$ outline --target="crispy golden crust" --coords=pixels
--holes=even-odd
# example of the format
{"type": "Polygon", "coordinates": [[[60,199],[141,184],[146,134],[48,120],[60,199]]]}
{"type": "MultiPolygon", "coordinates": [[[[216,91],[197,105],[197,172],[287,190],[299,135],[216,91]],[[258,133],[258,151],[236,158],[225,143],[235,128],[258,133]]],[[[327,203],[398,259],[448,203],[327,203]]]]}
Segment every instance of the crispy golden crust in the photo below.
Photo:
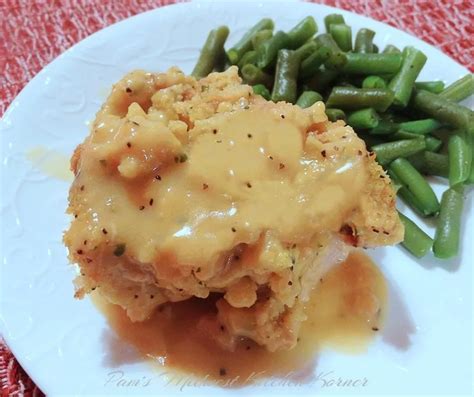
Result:
{"type": "Polygon", "coordinates": [[[403,226],[400,221],[396,209],[396,195],[389,177],[378,163],[374,162],[375,154],[368,154],[367,160],[367,165],[370,175],[370,179],[363,194],[364,198],[360,203],[360,205],[350,218],[347,224],[350,225],[357,242],[356,245],[363,248],[395,244],[399,242],[403,239],[404,231],[403,226]]]}
{"type": "MultiPolygon", "coordinates": [[[[382,168],[375,160],[375,154],[367,151],[364,141],[360,140],[360,146],[352,154],[362,159],[368,172],[368,179],[360,195],[359,204],[348,217],[341,230],[342,235],[346,242],[354,246],[366,248],[396,244],[403,239],[404,230],[396,211],[396,195],[389,177],[382,168]]],[[[356,135],[352,128],[345,126],[341,120],[335,123],[326,122],[323,126],[323,131],[319,131],[313,136],[318,140],[312,141],[313,150],[321,152],[319,160],[323,162],[328,162],[335,157],[348,152],[348,138],[352,135],[356,135]]]]}

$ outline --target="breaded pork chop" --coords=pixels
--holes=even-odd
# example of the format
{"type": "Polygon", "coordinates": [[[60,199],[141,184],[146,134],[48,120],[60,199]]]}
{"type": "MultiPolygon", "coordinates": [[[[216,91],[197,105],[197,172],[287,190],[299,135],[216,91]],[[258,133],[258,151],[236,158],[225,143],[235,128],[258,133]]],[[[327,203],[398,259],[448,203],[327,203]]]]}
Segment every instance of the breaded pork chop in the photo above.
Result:
{"type": "Polygon", "coordinates": [[[251,338],[271,351],[295,346],[300,325],[305,318],[304,303],[322,275],[345,258],[352,246],[371,247],[398,243],[404,233],[395,208],[395,196],[388,177],[351,128],[342,122],[329,123],[321,101],[306,110],[284,102],[273,103],[253,94],[252,87],[241,84],[236,67],[214,74],[198,81],[174,68],[160,75],[135,70],[116,84],[92,125],[90,134],[76,150],[70,163],[76,178],[70,190],[68,211],[74,218],[64,237],[72,262],[78,264],[80,273],[75,282],[78,299],[96,288],[108,300],[123,307],[132,321],[143,321],[162,303],[218,294],[216,313],[202,319],[201,328],[230,350],[241,337],[251,338]]]}

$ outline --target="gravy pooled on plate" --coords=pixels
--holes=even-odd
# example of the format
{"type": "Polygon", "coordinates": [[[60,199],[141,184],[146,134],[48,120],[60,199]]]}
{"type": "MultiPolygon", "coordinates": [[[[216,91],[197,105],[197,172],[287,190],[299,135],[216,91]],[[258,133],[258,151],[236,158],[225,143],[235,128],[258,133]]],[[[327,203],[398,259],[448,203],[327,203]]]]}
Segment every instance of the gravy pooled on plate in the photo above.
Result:
{"type": "Polygon", "coordinates": [[[121,307],[109,303],[98,294],[94,294],[94,301],[107,318],[111,328],[124,343],[133,345],[142,356],[159,370],[166,370],[173,385],[173,372],[190,374],[224,386],[240,386],[256,382],[261,378],[280,377],[299,378],[306,368],[314,366],[314,357],[322,348],[329,347],[352,353],[363,351],[378,331],[382,330],[386,307],[387,287],[382,274],[365,254],[355,251],[341,264],[327,273],[319,282],[318,287],[313,291],[305,309],[308,319],[302,324],[296,348],[271,353],[251,340],[241,340],[231,355],[217,343],[199,332],[198,325],[201,318],[215,311],[215,299],[191,299],[177,303],[162,305],[149,319],[142,322],[132,322],[121,307]]]}

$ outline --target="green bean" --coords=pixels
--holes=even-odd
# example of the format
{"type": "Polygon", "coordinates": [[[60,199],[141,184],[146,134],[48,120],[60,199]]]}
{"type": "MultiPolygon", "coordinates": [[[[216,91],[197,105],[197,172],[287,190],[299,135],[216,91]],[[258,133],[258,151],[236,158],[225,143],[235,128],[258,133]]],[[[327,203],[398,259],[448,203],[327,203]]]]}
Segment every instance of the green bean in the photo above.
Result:
{"type": "Polygon", "coordinates": [[[306,81],[306,85],[311,89],[318,92],[323,92],[332,84],[339,74],[335,71],[324,69],[320,69],[315,72],[311,79],[306,81]]]}
{"type": "Polygon", "coordinates": [[[384,120],[382,119],[377,126],[369,131],[370,136],[371,135],[387,135],[395,133],[399,129],[398,124],[393,122],[393,121],[388,120],[384,120]]]}
{"type": "Polygon", "coordinates": [[[471,73],[459,79],[444,89],[439,95],[444,98],[456,102],[458,102],[474,94],[474,79],[471,73]]]}
{"type": "Polygon", "coordinates": [[[421,89],[437,94],[441,93],[444,89],[445,85],[443,81],[428,81],[426,82],[415,82],[415,87],[417,90],[421,90],[421,89]]]}
{"type": "Polygon", "coordinates": [[[384,112],[391,104],[393,100],[393,93],[387,89],[362,89],[346,87],[334,87],[331,92],[327,100],[327,106],[333,107],[340,107],[344,109],[353,109],[353,110],[371,107],[377,111],[384,112]]]}
{"type": "Polygon", "coordinates": [[[322,96],[318,93],[314,91],[304,91],[299,97],[296,103],[296,105],[300,106],[302,108],[307,108],[311,106],[315,103],[319,101],[322,101],[322,96]]]}
{"type": "Polygon", "coordinates": [[[347,58],[345,53],[341,51],[341,50],[331,35],[326,33],[327,34],[321,34],[316,37],[316,43],[320,46],[327,47],[330,51],[330,57],[326,60],[324,64],[327,68],[339,70],[344,66],[347,61],[347,58]]]}
{"type": "Polygon", "coordinates": [[[430,118],[431,119],[426,119],[406,122],[400,123],[399,126],[400,129],[412,133],[425,135],[433,131],[438,129],[441,125],[437,120],[430,118]]]}
{"type": "Polygon", "coordinates": [[[404,226],[405,231],[404,235],[404,239],[402,245],[411,253],[416,257],[420,258],[426,255],[428,251],[430,251],[433,245],[433,239],[431,238],[411,220],[403,214],[399,212],[400,219],[404,226]]]}
{"type": "Polygon", "coordinates": [[[376,158],[379,163],[383,165],[387,165],[394,160],[400,157],[407,157],[422,151],[425,150],[426,145],[424,139],[411,139],[407,140],[402,140],[379,144],[372,147],[372,150],[376,153],[377,157],[376,158]]]}
{"type": "Polygon", "coordinates": [[[426,150],[433,152],[437,152],[442,147],[443,143],[442,141],[436,138],[431,136],[427,136],[425,139],[426,146],[426,150]]]}
{"type": "Polygon", "coordinates": [[[267,87],[271,87],[273,83],[273,76],[270,75],[264,72],[256,66],[251,64],[246,64],[242,69],[241,74],[242,72],[242,77],[245,83],[251,85],[263,84],[267,87]]]}
{"type": "Polygon", "coordinates": [[[371,108],[366,108],[350,113],[348,117],[347,122],[350,126],[357,130],[360,129],[367,129],[374,128],[378,125],[380,118],[375,110],[371,108]]]}
{"type": "Polygon", "coordinates": [[[264,18],[251,28],[227,53],[228,59],[232,65],[236,65],[240,60],[245,53],[252,49],[252,39],[255,34],[260,31],[264,30],[273,29],[274,25],[273,21],[268,18],[264,18]]]}
{"type": "Polygon", "coordinates": [[[345,112],[340,109],[330,108],[325,111],[327,116],[330,121],[334,122],[338,120],[342,120],[346,121],[346,117],[345,112]]]}
{"type": "Polygon", "coordinates": [[[436,229],[433,247],[434,255],[438,258],[446,259],[457,255],[459,247],[461,223],[461,219],[463,204],[463,193],[453,188],[450,188],[443,193],[441,201],[440,211],[436,229]]]}
{"type": "Polygon", "coordinates": [[[419,153],[406,158],[411,164],[414,167],[423,175],[431,175],[440,176],[444,178],[448,178],[449,170],[449,159],[447,155],[438,153],[434,153],[427,150],[426,149],[423,153],[419,153]]]}
{"type": "MultiPolygon", "coordinates": [[[[390,169],[385,169],[386,173],[388,174],[390,178],[390,182],[393,189],[398,196],[400,189],[405,189],[406,191],[406,188],[404,188],[401,182],[395,174],[390,171],[390,169]]],[[[368,146],[367,146],[368,148],[370,147],[368,146]]]]}
{"type": "Polygon", "coordinates": [[[369,29],[363,28],[358,31],[355,41],[354,51],[360,53],[374,53],[373,43],[373,39],[375,35],[375,32],[369,29]]]}
{"type": "Polygon", "coordinates": [[[394,93],[394,104],[402,107],[406,107],[410,99],[414,83],[418,75],[425,63],[427,58],[422,52],[412,47],[405,47],[403,51],[403,62],[400,69],[390,82],[389,87],[394,93]]]}
{"type": "Polygon", "coordinates": [[[470,175],[471,167],[471,151],[469,145],[464,138],[459,135],[454,135],[450,137],[448,144],[449,166],[449,177],[450,187],[466,181],[470,175]]]}
{"type": "Polygon", "coordinates": [[[423,154],[424,163],[423,168],[424,173],[428,175],[434,175],[443,177],[448,179],[449,173],[449,156],[441,154],[427,151],[423,154]]]}
{"type": "Polygon", "coordinates": [[[447,152],[448,145],[448,141],[450,136],[457,132],[455,129],[453,133],[453,130],[444,128],[440,128],[439,130],[434,131],[428,135],[424,136],[427,141],[431,141],[433,139],[437,140],[435,141],[429,145],[431,145],[435,146],[434,144],[436,141],[436,147],[437,146],[439,145],[440,146],[435,149],[437,150],[430,149],[430,152],[435,152],[440,151],[437,149],[446,149],[445,151],[447,152]]]}
{"type": "Polygon", "coordinates": [[[277,58],[279,50],[283,49],[288,47],[289,43],[289,39],[288,35],[284,32],[278,30],[271,38],[264,42],[258,47],[257,51],[258,55],[257,66],[262,69],[272,66],[277,58]]]}
{"type": "Polygon", "coordinates": [[[231,66],[229,62],[228,61],[226,53],[224,48],[223,47],[219,55],[213,68],[212,72],[222,72],[227,69],[231,66]]]}
{"type": "Polygon", "coordinates": [[[269,39],[273,36],[273,29],[265,29],[255,33],[251,39],[252,47],[255,50],[264,42],[269,39]]]}
{"type": "Polygon", "coordinates": [[[253,50],[251,50],[244,54],[238,64],[239,69],[243,69],[244,66],[248,64],[255,64],[257,60],[257,52],[253,50]]]}
{"type": "Polygon", "coordinates": [[[413,104],[416,109],[421,111],[443,123],[451,125],[455,127],[464,128],[468,128],[473,119],[473,112],[469,109],[437,95],[424,90],[420,90],[415,93],[413,100],[413,104]]]}
{"type": "Polygon", "coordinates": [[[346,53],[347,61],[341,70],[343,73],[350,74],[356,74],[369,75],[373,74],[377,75],[386,74],[391,74],[395,73],[399,70],[402,63],[402,54],[384,54],[362,53],[346,53]]]}
{"type": "Polygon", "coordinates": [[[266,100],[270,100],[271,99],[271,95],[268,89],[262,84],[257,84],[252,87],[253,88],[253,92],[257,95],[259,95],[266,99],[266,100]]]}
{"type": "Polygon", "coordinates": [[[396,132],[392,134],[389,137],[391,141],[395,140],[416,139],[424,139],[418,134],[417,134],[406,131],[400,129],[396,132]]]}
{"type": "Polygon", "coordinates": [[[324,19],[324,20],[326,31],[328,34],[330,31],[330,26],[333,24],[345,24],[345,22],[344,17],[340,14],[328,14],[324,19]]]}
{"type": "Polygon", "coordinates": [[[471,159],[471,167],[470,174],[466,182],[466,183],[470,184],[474,184],[474,126],[470,126],[472,127],[468,129],[467,139],[470,141],[471,159]]]}
{"type": "Polygon", "coordinates": [[[315,75],[315,74],[319,69],[322,64],[328,59],[331,54],[329,48],[325,46],[321,46],[312,54],[301,62],[299,74],[300,79],[304,80],[311,77],[315,75]]]}
{"type": "Polygon", "coordinates": [[[299,47],[305,43],[309,39],[314,36],[318,29],[316,22],[312,16],[308,16],[301,21],[292,29],[288,32],[289,42],[289,49],[295,49],[299,47]]]}
{"type": "MultiPolygon", "coordinates": [[[[430,214],[426,214],[423,212],[424,210],[422,205],[416,198],[406,187],[402,186],[397,190],[397,195],[402,198],[404,202],[408,205],[416,212],[420,215],[424,217],[426,217],[430,216],[430,214]]],[[[396,180],[393,175],[389,172],[390,175],[393,180],[396,180]]]]}
{"type": "Polygon", "coordinates": [[[298,56],[294,55],[294,51],[284,49],[279,51],[275,74],[275,80],[272,93],[272,101],[276,102],[281,101],[287,101],[285,102],[295,103],[297,92],[297,82],[299,66],[300,61],[298,56]]]}
{"type": "Polygon", "coordinates": [[[408,158],[412,165],[416,168],[422,173],[426,175],[433,175],[448,178],[449,174],[449,159],[447,155],[436,153],[430,151],[426,151],[421,155],[415,155],[408,158]]]}
{"type": "Polygon", "coordinates": [[[368,76],[363,80],[362,84],[362,88],[386,88],[386,84],[385,80],[378,76],[368,76]]]}
{"type": "Polygon", "coordinates": [[[331,24],[330,27],[329,32],[341,50],[345,52],[352,51],[352,32],[351,27],[345,24],[331,24]]]}
{"type": "Polygon", "coordinates": [[[421,153],[406,157],[407,160],[421,173],[425,175],[424,169],[425,163],[424,159],[424,155],[425,151],[421,153]]]}
{"type": "Polygon", "coordinates": [[[408,190],[418,202],[424,215],[431,215],[437,213],[439,210],[439,202],[432,188],[426,180],[406,158],[399,158],[390,163],[390,170],[398,179],[402,184],[402,186],[408,190]]]}
{"type": "Polygon", "coordinates": [[[295,53],[300,59],[302,61],[306,59],[316,52],[317,52],[318,48],[318,46],[315,41],[311,40],[295,50],[295,53]]]}
{"type": "Polygon", "coordinates": [[[407,204],[419,214],[424,217],[429,216],[424,213],[423,205],[419,201],[402,183],[398,176],[388,168],[387,171],[391,179],[392,183],[396,188],[397,195],[401,197],[406,204],[407,204]]]}
{"type": "Polygon", "coordinates": [[[423,155],[424,164],[423,169],[424,173],[428,175],[434,175],[443,177],[448,179],[449,173],[449,159],[447,155],[436,153],[430,151],[426,151],[423,155]]]}
{"type": "Polygon", "coordinates": [[[396,46],[388,44],[385,48],[384,47],[383,53],[386,54],[396,53],[401,54],[401,52],[396,46]]]}
{"type": "Polygon", "coordinates": [[[229,30],[227,26],[222,26],[210,31],[206,41],[201,51],[197,62],[191,74],[196,78],[199,79],[208,75],[212,71],[219,61],[221,55],[224,51],[224,44],[229,34],[229,30]]]}

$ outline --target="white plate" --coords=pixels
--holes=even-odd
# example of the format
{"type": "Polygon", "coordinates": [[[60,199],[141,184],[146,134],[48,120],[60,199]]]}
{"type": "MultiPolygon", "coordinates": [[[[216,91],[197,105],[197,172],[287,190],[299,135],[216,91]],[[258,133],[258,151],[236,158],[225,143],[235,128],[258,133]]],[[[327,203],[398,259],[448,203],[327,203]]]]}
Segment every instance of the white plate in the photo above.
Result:
{"type": "MultiPolygon", "coordinates": [[[[271,16],[279,28],[288,29],[306,15],[314,15],[323,31],[322,17],[336,10],[328,7],[303,3],[270,3],[254,4],[248,3],[192,3],[160,8],[131,18],[98,32],[67,51],[39,73],[12,103],[0,125],[2,141],[2,196],[1,203],[3,264],[1,270],[1,331],[8,344],[25,369],[47,395],[71,394],[184,395],[180,390],[166,385],[164,380],[144,362],[137,361],[111,364],[110,355],[118,344],[102,316],[88,299],[78,301],[73,299],[73,267],[69,266],[61,239],[68,222],[65,212],[69,183],[43,175],[27,158],[28,151],[39,146],[70,156],[74,148],[88,133],[87,123],[93,118],[111,85],[134,67],[162,72],[172,65],[179,65],[186,73],[190,71],[209,30],[219,24],[227,24],[231,31],[229,43],[235,42],[244,31],[262,17],[271,16]],[[123,371],[127,379],[153,378],[148,386],[122,386],[108,382],[110,371],[123,371]]],[[[459,259],[443,262],[430,257],[418,262],[400,248],[379,249],[371,252],[389,281],[391,293],[390,311],[386,332],[370,346],[366,354],[354,356],[324,350],[318,358],[316,382],[298,387],[249,387],[239,390],[200,387],[186,388],[185,394],[213,396],[231,395],[308,394],[368,394],[469,393],[472,387],[472,316],[473,218],[471,193],[464,214],[462,254],[459,259]],[[324,386],[324,381],[339,377],[349,379],[368,378],[366,387],[324,386]]],[[[367,27],[377,31],[376,42],[381,49],[389,42],[398,46],[413,45],[426,53],[428,61],[420,76],[421,80],[441,79],[450,82],[466,74],[467,70],[428,44],[384,24],[340,10],[353,29],[367,27]]],[[[445,185],[437,184],[437,193],[441,193],[445,185]]]]}

